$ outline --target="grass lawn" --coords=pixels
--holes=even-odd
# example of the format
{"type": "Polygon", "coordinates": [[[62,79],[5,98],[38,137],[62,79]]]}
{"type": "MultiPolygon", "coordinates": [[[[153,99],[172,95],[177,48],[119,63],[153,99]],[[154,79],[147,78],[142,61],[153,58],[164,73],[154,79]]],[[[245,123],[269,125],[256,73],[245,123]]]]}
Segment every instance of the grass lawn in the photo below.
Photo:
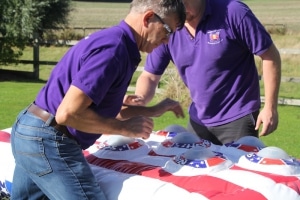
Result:
{"type": "MultiPolygon", "coordinates": [[[[0,98],[0,130],[10,127],[13,123],[18,113],[24,108],[32,102],[38,92],[45,83],[28,82],[6,81],[1,83],[1,94],[2,98],[0,98]]],[[[280,122],[278,129],[272,134],[268,136],[260,138],[269,146],[276,146],[281,148],[287,151],[291,155],[300,158],[299,144],[300,138],[299,129],[300,131],[300,107],[288,106],[279,106],[280,122]]],[[[154,130],[160,130],[172,124],[178,124],[184,126],[186,126],[188,118],[187,111],[185,119],[178,119],[170,112],[169,112],[158,118],[154,118],[155,125],[154,130]]],[[[185,111],[187,110],[185,107],[185,111]]]]}

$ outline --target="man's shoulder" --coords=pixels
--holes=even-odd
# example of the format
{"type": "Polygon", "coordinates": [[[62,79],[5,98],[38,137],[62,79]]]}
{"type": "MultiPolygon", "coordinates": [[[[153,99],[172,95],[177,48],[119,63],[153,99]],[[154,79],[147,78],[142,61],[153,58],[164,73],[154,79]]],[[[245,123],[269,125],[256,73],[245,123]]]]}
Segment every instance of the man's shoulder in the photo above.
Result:
{"type": "Polygon", "coordinates": [[[249,6],[243,2],[239,0],[227,0],[228,2],[228,11],[246,11],[246,12],[250,10],[249,6]]]}

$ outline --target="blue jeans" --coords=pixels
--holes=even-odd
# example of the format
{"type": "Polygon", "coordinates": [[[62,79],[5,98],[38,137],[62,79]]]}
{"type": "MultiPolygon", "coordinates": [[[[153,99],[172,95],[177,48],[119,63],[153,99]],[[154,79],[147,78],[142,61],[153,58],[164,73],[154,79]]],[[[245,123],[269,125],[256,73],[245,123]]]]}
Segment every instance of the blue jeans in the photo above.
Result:
{"type": "Polygon", "coordinates": [[[29,112],[26,109],[19,114],[15,123],[12,128],[11,139],[12,150],[16,163],[13,180],[11,199],[45,199],[66,200],[70,199],[75,200],[93,199],[98,200],[106,200],[104,193],[100,188],[87,162],[82,153],[82,150],[75,140],[67,137],[49,125],[52,119],[45,122],[29,112]]]}

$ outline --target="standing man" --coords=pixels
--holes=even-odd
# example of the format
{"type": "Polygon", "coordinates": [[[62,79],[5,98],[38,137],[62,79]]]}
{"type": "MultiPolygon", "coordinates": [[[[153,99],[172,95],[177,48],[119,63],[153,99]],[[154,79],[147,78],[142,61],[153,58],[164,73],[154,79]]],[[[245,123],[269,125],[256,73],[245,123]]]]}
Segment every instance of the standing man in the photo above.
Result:
{"type": "Polygon", "coordinates": [[[53,70],[46,85],[41,89],[33,103],[19,114],[12,130],[11,141],[12,149],[16,163],[13,180],[12,199],[46,199],[65,200],[69,199],[76,200],[106,199],[82,153],[82,149],[86,149],[91,145],[103,134],[118,134],[123,136],[148,138],[153,129],[153,122],[150,116],[158,116],[167,111],[173,111],[179,115],[183,114],[178,103],[168,99],[152,107],[125,106],[124,113],[120,113],[121,120],[116,118],[122,107],[123,99],[133,74],[141,59],[140,51],[150,53],[156,47],[163,43],[167,43],[170,35],[178,28],[182,28],[185,20],[185,9],[181,0],[132,0],[130,11],[124,20],[118,25],[95,33],[82,40],[68,51],[53,70]]]}
{"type": "Polygon", "coordinates": [[[200,137],[211,141],[216,144],[222,144],[234,141],[244,136],[262,136],[270,134],[277,128],[278,122],[277,102],[281,75],[281,61],[279,53],[268,33],[246,4],[236,0],[184,0],[186,11],[186,20],[185,27],[171,35],[169,44],[163,44],[148,55],[144,71],[140,76],[137,82],[136,96],[131,96],[123,101],[131,104],[146,105],[152,98],[160,78],[170,61],[174,63],[183,81],[189,90],[192,102],[189,108],[190,120],[188,126],[189,131],[196,133],[200,137]],[[259,79],[255,63],[254,54],[262,58],[262,65],[265,96],[265,104],[261,110],[259,79]],[[262,128],[259,134],[258,131],[262,124],[262,128]]]}

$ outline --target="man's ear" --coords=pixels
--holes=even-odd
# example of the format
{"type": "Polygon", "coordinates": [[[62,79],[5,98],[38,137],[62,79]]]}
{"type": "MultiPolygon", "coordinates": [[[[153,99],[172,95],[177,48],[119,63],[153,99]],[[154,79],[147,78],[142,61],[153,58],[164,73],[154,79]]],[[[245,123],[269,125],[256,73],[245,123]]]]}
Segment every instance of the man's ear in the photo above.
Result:
{"type": "Polygon", "coordinates": [[[148,11],[144,13],[143,18],[143,24],[146,28],[147,26],[148,28],[149,24],[153,18],[154,16],[154,12],[152,11],[148,11]]]}

